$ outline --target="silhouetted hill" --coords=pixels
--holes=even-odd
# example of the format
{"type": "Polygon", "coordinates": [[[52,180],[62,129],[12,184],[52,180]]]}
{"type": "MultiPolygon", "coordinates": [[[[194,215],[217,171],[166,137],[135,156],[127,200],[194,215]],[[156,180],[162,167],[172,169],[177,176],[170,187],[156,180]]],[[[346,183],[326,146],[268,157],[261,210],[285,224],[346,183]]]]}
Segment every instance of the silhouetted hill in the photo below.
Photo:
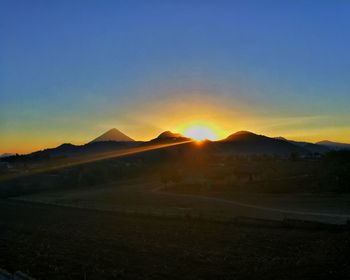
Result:
{"type": "Polygon", "coordinates": [[[322,154],[328,152],[330,149],[328,147],[317,144],[311,143],[310,142],[298,141],[290,140],[283,137],[275,137],[275,139],[276,139],[288,142],[298,146],[306,149],[311,153],[318,153],[322,154]]]}
{"type": "Polygon", "coordinates": [[[67,143],[61,145],[57,147],[34,152],[26,155],[14,156],[7,157],[3,159],[9,162],[33,162],[45,160],[52,160],[64,158],[73,158],[87,156],[95,154],[115,151],[123,149],[127,149],[133,147],[141,145],[144,142],[132,141],[129,142],[123,141],[118,142],[114,141],[106,141],[102,142],[91,142],[87,144],[83,145],[75,145],[67,143]]]}
{"type": "Polygon", "coordinates": [[[71,154],[79,152],[81,148],[81,146],[77,146],[69,143],[64,143],[59,146],[54,148],[50,148],[35,152],[32,153],[27,156],[46,156],[53,157],[65,155],[71,155],[71,154]]]}
{"type": "Polygon", "coordinates": [[[220,141],[236,141],[234,140],[245,138],[246,140],[249,136],[250,137],[260,136],[252,132],[248,131],[239,131],[230,135],[226,138],[220,141]]]}
{"type": "Polygon", "coordinates": [[[174,139],[179,138],[183,138],[183,136],[179,133],[174,133],[170,131],[166,131],[162,133],[156,138],[161,139],[167,139],[172,138],[174,139]]]}
{"type": "Polygon", "coordinates": [[[288,142],[288,141],[272,138],[262,135],[258,135],[254,133],[247,131],[240,131],[230,135],[223,140],[215,142],[223,149],[228,152],[242,154],[289,154],[293,152],[297,153],[304,154],[308,153],[308,150],[288,142]]]}
{"type": "Polygon", "coordinates": [[[340,150],[344,149],[346,150],[350,150],[350,144],[344,143],[334,142],[326,140],[318,142],[316,144],[326,147],[332,150],[340,150]]]}
{"type": "Polygon", "coordinates": [[[135,140],[131,138],[117,129],[115,128],[113,128],[111,129],[100,136],[91,141],[92,142],[100,142],[111,141],[124,142],[128,142],[133,141],[135,140]]]}
{"type": "Polygon", "coordinates": [[[165,143],[178,142],[189,141],[192,139],[185,137],[179,133],[174,133],[170,131],[166,131],[162,133],[157,137],[153,139],[146,143],[152,144],[159,143],[165,143]]]}

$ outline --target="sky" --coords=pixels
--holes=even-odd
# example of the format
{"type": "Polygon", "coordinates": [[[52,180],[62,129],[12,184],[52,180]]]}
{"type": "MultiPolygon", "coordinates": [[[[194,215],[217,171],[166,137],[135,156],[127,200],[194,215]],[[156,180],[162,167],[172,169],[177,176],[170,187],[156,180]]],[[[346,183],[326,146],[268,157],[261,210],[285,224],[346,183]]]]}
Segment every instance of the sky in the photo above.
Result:
{"type": "Polygon", "coordinates": [[[159,0],[139,1],[133,0],[97,1],[35,1],[0,0],[0,153],[25,153],[65,143],[84,144],[114,126],[136,140],[149,140],[165,130],[182,131],[195,123],[211,127],[220,139],[240,130],[248,130],[260,134],[314,142],[324,140],[350,142],[350,33],[350,2],[345,0],[323,1],[283,1],[159,0]]]}

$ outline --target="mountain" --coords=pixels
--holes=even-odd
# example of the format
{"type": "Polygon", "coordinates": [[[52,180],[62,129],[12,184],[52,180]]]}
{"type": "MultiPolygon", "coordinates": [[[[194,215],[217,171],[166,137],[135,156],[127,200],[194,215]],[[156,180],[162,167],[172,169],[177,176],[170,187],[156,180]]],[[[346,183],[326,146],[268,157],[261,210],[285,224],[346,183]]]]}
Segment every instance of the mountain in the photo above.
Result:
{"type": "Polygon", "coordinates": [[[263,137],[252,132],[246,131],[239,131],[230,135],[226,138],[220,141],[228,142],[229,141],[236,141],[244,139],[246,139],[244,140],[256,138],[260,138],[263,137]]]}
{"type": "Polygon", "coordinates": [[[48,160],[75,158],[83,157],[88,156],[100,154],[100,153],[113,152],[123,149],[123,150],[128,149],[134,147],[140,146],[143,142],[133,141],[104,141],[98,142],[91,142],[84,145],[75,145],[66,143],[54,148],[50,148],[38,151],[25,155],[15,156],[11,156],[4,158],[0,158],[0,161],[5,160],[9,162],[38,162],[48,160]]]}
{"type": "Polygon", "coordinates": [[[192,139],[185,137],[179,133],[174,133],[170,131],[164,131],[157,137],[148,142],[148,143],[152,143],[150,144],[157,142],[157,143],[162,142],[160,143],[177,142],[188,141],[192,139]]]}
{"type": "Polygon", "coordinates": [[[344,150],[342,149],[350,150],[350,144],[344,143],[334,142],[326,140],[318,142],[316,144],[326,147],[332,150],[344,150]]]}
{"type": "Polygon", "coordinates": [[[170,131],[166,131],[162,133],[156,138],[161,139],[170,139],[168,138],[172,139],[183,138],[183,136],[179,133],[174,133],[170,131]]]}
{"type": "Polygon", "coordinates": [[[311,153],[321,153],[319,154],[325,153],[329,151],[329,148],[325,146],[308,142],[300,141],[296,141],[287,139],[283,137],[275,137],[275,139],[276,139],[288,142],[298,146],[306,149],[311,153]]]}
{"type": "Polygon", "coordinates": [[[116,128],[112,128],[100,136],[90,142],[90,143],[97,142],[111,141],[122,142],[129,142],[134,141],[134,140],[117,129],[116,128]]]}
{"type": "MultiPolygon", "coordinates": [[[[234,154],[248,155],[257,154],[263,154],[288,155],[292,153],[297,153],[301,155],[306,155],[314,153],[325,153],[330,150],[350,149],[350,144],[339,143],[327,141],[322,141],[315,144],[311,143],[288,140],[282,137],[273,138],[257,134],[247,131],[240,131],[230,135],[225,139],[218,141],[206,141],[201,143],[201,150],[203,153],[234,154]]],[[[63,144],[57,147],[34,152],[27,155],[15,156],[7,155],[6,161],[11,162],[34,162],[58,159],[73,158],[95,155],[101,153],[112,152],[123,149],[124,150],[129,148],[156,145],[186,142],[190,145],[180,145],[181,149],[191,149],[195,146],[198,151],[198,145],[193,146],[190,139],[178,133],[174,133],[170,131],[163,132],[155,138],[147,142],[143,142],[135,141],[116,129],[111,129],[91,142],[84,145],[63,144]]],[[[4,159],[0,157],[0,162],[4,159]]]]}
{"type": "Polygon", "coordinates": [[[95,155],[100,153],[111,152],[127,149],[144,145],[150,145],[185,141],[190,139],[182,136],[182,135],[168,131],[161,134],[156,138],[148,142],[135,141],[123,133],[116,129],[111,129],[87,144],[81,145],[75,145],[68,143],[62,144],[54,148],[50,148],[38,151],[25,155],[19,157],[13,156],[8,157],[8,160],[12,162],[19,162],[23,161],[30,162],[35,162],[43,160],[49,160],[67,158],[74,158],[95,155]]]}
{"type": "Polygon", "coordinates": [[[228,151],[232,153],[245,154],[282,154],[286,155],[295,152],[301,154],[307,154],[308,150],[302,147],[295,145],[284,140],[273,138],[268,137],[263,135],[258,135],[254,133],[247,131],[240,131],[230,135],[226,138],[220,141],[215,142],[225,151],[228,151]]]}

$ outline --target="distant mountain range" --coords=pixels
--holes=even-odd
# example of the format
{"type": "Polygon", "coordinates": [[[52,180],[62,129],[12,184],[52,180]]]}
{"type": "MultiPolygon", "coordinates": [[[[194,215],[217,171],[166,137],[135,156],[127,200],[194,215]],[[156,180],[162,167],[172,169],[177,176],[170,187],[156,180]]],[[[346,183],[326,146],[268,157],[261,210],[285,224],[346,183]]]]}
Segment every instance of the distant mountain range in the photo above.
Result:
{"type": "Polygon", "coordinates": [[[330,149],[337,150],[341,150],[343,149],[350,150],[350,144],[334,142],[325,140],[317,143],[316,144],[326,147],[330,149]]]}
{"type": "Polygon", "coordinates": [[[282,137],[276,137],[276,139],[287,141],[291,143],[305,148],[311,151],[316,152],[323,153],[332,150],[350,150],[350,144],[335,142],[330,141],[326,140],[315,143],[315,144],[307,142],[300,142],[292,140],[288,140],[282,137]]]}
{"type": "Polygon", "coordinates": [[[290,140],[286,139],[282,137],[277,137],[274,139],[282,140],[303,148],[313,153],[324,153],[329,151],[330,150],[329,147],[315,143],[317,144],[307,142],[290,140]]]}
{"type": "MultiPolygon", "coordinates": [[[[259,135],[248,131],[239,131],[222,140],[216,141],[206,141],[202,142],[202,147],[211,151],[223,154],[266,154],[287,155],[293,153],[304,154],[304,155],[317,153],[322,154],[331,150],[350,149],[350,144],[339,143],[327,141],[322,141],[317,143],[301,142],[290,140],[280,137],[271,138],[263,135],[259,135]]],[[[191,141],[192,139],[185,137],[178,133],[174,133],[170,131],[166,131],[162,133],[157,137],[149,141],[136,141],[117,129],[113,128],[85,145],[75,145],[67,143],[54,148],[47,149],[31,153],[22,157],[30,159],[37,159],[63,157],[74,157],[106,152],[134,147],[164,144],[171,143],[191,141]]],[[[5,154],[7,161],[17,157],[10,154],[5,154]]]]}

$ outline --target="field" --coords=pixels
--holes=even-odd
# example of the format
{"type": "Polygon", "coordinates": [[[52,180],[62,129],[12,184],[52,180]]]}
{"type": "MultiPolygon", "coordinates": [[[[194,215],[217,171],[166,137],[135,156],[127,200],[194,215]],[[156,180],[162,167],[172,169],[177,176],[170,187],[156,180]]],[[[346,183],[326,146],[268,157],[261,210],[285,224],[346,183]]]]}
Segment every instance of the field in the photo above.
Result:
{"type": "Polygon", "coordinates": [[[349,260],[350,232],[341,230],[284,228],[280,223],[255,226],[246,226],[234,223],[209,222],[185,218],[165,218],[140,215],[61,207],[7,200],[1,200],[0,205],[0,249],[0,266],[10,271],[20,270],[38,279],[218,279],[348,279],[350,273],[349,260]]]}
{"type": "Polygon", "coordinates": [[[112,159],[41,173],[26,174],[25,170],[12,180],[4,180],[1,187],[0,214],[0,267],[11,272],[19,270],[38,279],[350,279],[349,259],[350,255],[350,200],[347,168],[341,162],[331,165],[332,169],[326,169],[326,160],[311,158],[293,160],[267,157],[255,158],[218,158],[214,161],[199,157],[188,157],[187,161],[170,154],[151,154],[112,159]]]}
{"type": "Polygon", "coordinates": [[[129,181],[116,182],[92,187],[69,190],[54,190],[36,194],[19,196],[14,199],[58,205],[131,213],[139,213],[162,216],[191,216],[226,221],[239,216],[274,220],[293,219],[339,224],[346,224],[350,218],[350,196],[346,194],[315,194],[299,193],[289,194],[246,193],[212,190],[204,190],[196,187],[186,188],[180,183],[163,186],[158,181],[150,181],[146,183],[141,180],[127,180],[129,181]]]}

